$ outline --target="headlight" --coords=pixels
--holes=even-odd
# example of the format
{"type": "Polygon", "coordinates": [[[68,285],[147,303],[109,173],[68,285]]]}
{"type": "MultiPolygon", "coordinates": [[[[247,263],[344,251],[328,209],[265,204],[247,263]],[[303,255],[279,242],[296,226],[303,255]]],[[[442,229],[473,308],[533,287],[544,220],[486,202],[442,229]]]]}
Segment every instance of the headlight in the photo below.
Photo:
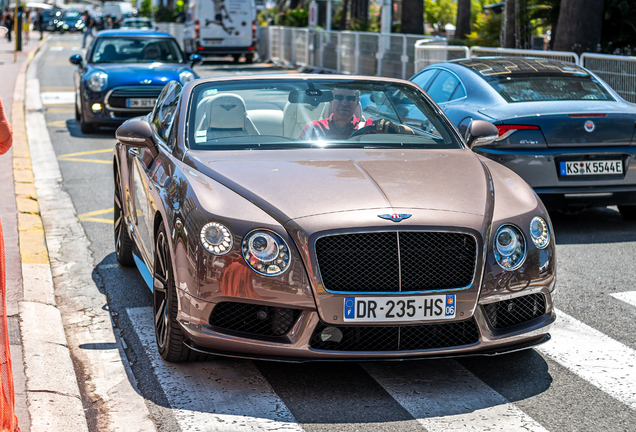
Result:
{"type": "Polygon", "coordinates": [[[550,239],[550,235],[548,226],[546,222],[543,218],[536,216],[531,220],[529,228],[530,235],[534,243],[539,249],[543,249],[548,246],[550,239]]]}
{"type": "Polygon", "coordinates": [[[283,239],[273,232],[265,231],[254,231],[245,236],[242,243],[242,254],[245,260],[252,269],[260,274],[268,276],[276,276],[285,272],[290,267],[290,251],[288,246],[283,239]]]}
{"type": "Polygon", "coordinates": [[[214,222],[204,225],[201,231],[200,236],[201,241],[206,250],[212,254],[217,255],[222,255],[226,254],[232,250],[233,242],[231,232],[224,225],[214,222]]]}
{"type": "Polygon", "coordinates": [[[96,92],[100,92],[105,88],[107,84],[108,76],[106,73],[99,71],[95,71],[88,77],[87,81],[87,85],[89,89],[96,92]]]}
{"type": "Polygon", "coordinates": [[[497,231],[494,238],[494,255],[499,265],[505,270],[514,270],[520,267],[524,262],[526,255],[526,245],[524,236],[518,228],[512,225],[501,225],[497,231]]]}
{"type": "Polygon", "coordinates": [[[179,79],[182,85],[183,84],[184,85],[189,82],[195,79],[195,77],[193,73],[189,71],[184,71],[179,74],[179,79]]]}

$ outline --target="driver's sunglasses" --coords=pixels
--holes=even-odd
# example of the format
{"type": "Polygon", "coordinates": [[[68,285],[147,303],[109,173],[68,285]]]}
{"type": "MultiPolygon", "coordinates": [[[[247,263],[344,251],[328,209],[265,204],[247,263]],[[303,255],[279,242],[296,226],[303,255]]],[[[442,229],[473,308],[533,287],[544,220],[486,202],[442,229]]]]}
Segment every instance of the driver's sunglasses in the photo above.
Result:
{"type": "MultiPolygon", "coordinates": [[[[358,96],[351,95],[347,95],[346,98],[347,102],[352,103],[356,101],[357,97],[358,96]]],[[[335,95],[334,94],[334,99],[339,102],[341,102],[345,99],[345,95],[339,94],[335,95]]]]}

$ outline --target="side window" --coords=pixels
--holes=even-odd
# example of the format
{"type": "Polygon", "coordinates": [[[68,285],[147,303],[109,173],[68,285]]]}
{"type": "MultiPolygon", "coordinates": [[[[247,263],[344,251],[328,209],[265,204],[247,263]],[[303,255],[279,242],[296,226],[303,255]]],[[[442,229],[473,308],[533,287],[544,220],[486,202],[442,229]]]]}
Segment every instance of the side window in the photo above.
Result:
{"type": "Polygon", "coordinates": [[[158,136],[165,142],[167,142],[170,135],[171,128],[174,122],[174,119],[177,113],[176,111],[179,101],[182,86],[176,82],[172,82],[167,85],[159,99],[151,120],[152,126],[158,136]]]}
{"type": "Polygon", "coordinates": [[[423,89],[426,90],[428,84],[430,80],[439,70],[440,69],[430,69],[424,72],[423,72],[412,79],[412,81],[423,89]]]}
{"type": "Polygon", "coordinates": [[[429,95],[436,103],[443,103],[449,101],[459,83],[458,78],[453,74],[447,71],[442,70],[435,78],[428,90],[429,95]]]}

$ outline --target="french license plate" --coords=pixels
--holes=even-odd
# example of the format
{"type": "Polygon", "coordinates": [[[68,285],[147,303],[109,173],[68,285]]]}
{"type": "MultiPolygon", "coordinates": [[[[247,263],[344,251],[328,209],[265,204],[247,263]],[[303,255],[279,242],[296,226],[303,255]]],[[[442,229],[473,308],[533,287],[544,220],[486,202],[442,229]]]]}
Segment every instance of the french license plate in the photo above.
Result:
{"type": "Polygon", "coordinates": [[[623,165],[621,160],[610,160],[608,161],[582,161],[560,162],[560,172],[561,176],[584,175],[594,175],[623,174],[623,165]]]}
{"type": "Polygon", "coordinates": [[[136,98],[134,99],[127,99],[126,102],[126,106],[129,108],[153,108],[156,101],[156,99],[148,98],[136,98]]]}
{"type": "Polygon", "coordinates": [[[223,41],[223,39],[204,39],[204,43],[207,45],[221,45],[223,41]]]}
{"type": "Polygon", "coordinates": [[[445,295],[397,297],[398,296],[382,297],[344,297],[344,322],[375,322],[408,321],[451,319],[455,317],[456,311],[456,297],[453,293],[445,295]]]}

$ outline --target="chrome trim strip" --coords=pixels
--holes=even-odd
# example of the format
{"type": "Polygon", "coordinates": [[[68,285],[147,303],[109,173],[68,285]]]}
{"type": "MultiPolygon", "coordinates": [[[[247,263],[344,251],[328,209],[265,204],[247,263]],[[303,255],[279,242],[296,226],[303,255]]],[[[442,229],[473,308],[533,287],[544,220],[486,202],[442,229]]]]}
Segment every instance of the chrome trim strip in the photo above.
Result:
{"type": "MultiPolygon", "coordinates": [[[[444,292],[451,292],[467,290],[473,287],[477,272],[477,264],[479,260],[479,250],[478,239],[473,233],[464,231],[434,230],[415,230],[402,229],[398,230],[376,231],[356,231],[341,233],[331,233],[317,237],[314,241],[312,252],[316,263],[317,275],[325,291],[331,294],[348,295],[396,295],[400,292],[407,294],[428,294],[444,292]],[[456,233],[468,235],[474,238],[476,250],[473,275],[471,283],[465,287],[431,290],[415,291],[381,292],[333,291],[328,289],[324,284],[321,273],[320,266],[316,252],[316,243],[319,239],[324,237],[354,234],[362,234],[381,233],[400,232],[398,231],[411,232],[422,232],[427,233],[431,232],[440,233],[456,233]]],[[[484,261],[486,256],[486,248],[487,240],[484,238],[484,261]]],[[[485,266],[482,267],[482,279],[483,277],[483,270],[485,266]]],[[[400,282],[401,280],[401,271],[400,273],[400,282]]]]}
{"type": "Polygon", "coordinates": [[[397,242],[398,258],[398,292],[402,292],[402,276],[401,259],[400,238],[400,232],[396,231],[397,242]]]}

